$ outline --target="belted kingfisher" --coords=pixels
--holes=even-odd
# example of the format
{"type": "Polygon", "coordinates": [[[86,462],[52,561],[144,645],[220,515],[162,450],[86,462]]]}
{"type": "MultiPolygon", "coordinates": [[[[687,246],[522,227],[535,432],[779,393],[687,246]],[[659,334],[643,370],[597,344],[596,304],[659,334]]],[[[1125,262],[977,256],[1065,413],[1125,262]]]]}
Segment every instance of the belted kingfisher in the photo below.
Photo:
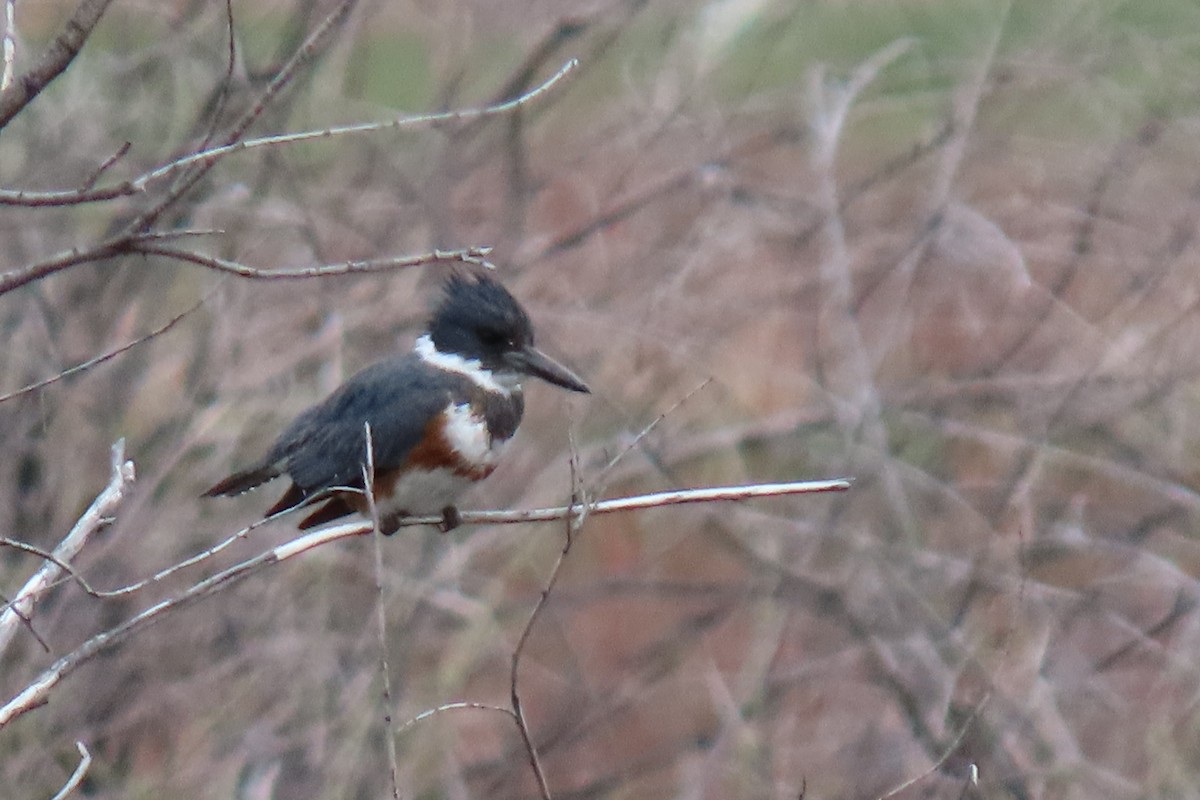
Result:
{"type": "Polygon", "coordinates": [[[577,393],[591,391],[579,377],[535,348],[532,325],[524,309],[502,285],[486,277],[467,278],[456,274],[447,282],[444,295],[412,352],[377,363],[357,373],[325,400],[296,417],[257,465],[229,476],[206,491],[203,496],[237,495],[286,474],[293,484],[265,516],[296,508],[323,491],[329,498],[298,524],[302,530],[357,512],[368,516],[369,508],[364,494],[363,466],[366,460],[364,422],[370,425],[373,447],[375,503],[383,533],[394,533],[402,516],[442,514],[444,531],[459,524],[455,500],[469,485],[490,475],[501,452],[522,419],[524,403],[520,379],[532,375],[577,393]]]}

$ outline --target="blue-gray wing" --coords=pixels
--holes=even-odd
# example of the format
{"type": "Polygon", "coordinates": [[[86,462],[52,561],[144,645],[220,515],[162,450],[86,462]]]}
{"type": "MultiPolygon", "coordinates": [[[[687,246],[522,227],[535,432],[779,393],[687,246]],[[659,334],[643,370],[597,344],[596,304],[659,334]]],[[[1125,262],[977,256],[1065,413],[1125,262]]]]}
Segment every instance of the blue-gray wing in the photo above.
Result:
{"type": "Polygon", "coordinates": [[[370,423],[374,448],[375,470],[380,471],[400,467],[425,433],[428,422],[445,409],[452,399],[455,377],[431,370],[411,354],[373,365],[356,374],[324,401],[300,415],[281,436],[272,449],[269,461],[283,461],[294,483],[305,495],[334,486],[361,487],[365,452],[364,422],[370,423]]]}

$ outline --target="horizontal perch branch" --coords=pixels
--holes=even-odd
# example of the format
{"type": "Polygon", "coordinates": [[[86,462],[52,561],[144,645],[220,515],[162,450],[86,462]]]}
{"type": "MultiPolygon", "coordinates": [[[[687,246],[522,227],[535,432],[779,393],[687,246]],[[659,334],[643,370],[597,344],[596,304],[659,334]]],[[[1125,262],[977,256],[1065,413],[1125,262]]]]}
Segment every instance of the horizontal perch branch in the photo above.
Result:
{"type": "MultiPolygon", "coordinates": [[[[502,524],[561,520],[578,513],[601,514],[683,504],[743,500],[752,498],[847,491],[851,485],[850,479],[832,479],[817,481],[757,484],[678,490],[597,501],[584,504],[527,510],[495,511],[462,511],[459,518],[463,524],[502,524]]],[[[442,521],[442,517],[413,517],[400,521],[402,526],[437,524],[442,521]]]]}
{"type": "MultiPolygon", "coordinates": [[[[176,610],[240,581],[264,568],[338,540],[372,533],[375,529],[369,521],[333,526],[310,533],[271,549],[198,582],[176,597],[161,601],[113,628],[93,636],[73,651],[63,656],[0,708],[0,730],[22,715],[46,702],[51,691],[76,668],[176,610]]],[[[574,515],[610,513],[688,503],[702,503],[790,495],[847,491],[852,483],[847,478],[818,481],[748,485],[680,490],[550,508],[519,511],[482,511],[461,513],[461,524],[515,523],[560,520],[574,515]]],[[[439,524],[442,517],[415,517],[403,520],[402,525],[439,524]]]]}

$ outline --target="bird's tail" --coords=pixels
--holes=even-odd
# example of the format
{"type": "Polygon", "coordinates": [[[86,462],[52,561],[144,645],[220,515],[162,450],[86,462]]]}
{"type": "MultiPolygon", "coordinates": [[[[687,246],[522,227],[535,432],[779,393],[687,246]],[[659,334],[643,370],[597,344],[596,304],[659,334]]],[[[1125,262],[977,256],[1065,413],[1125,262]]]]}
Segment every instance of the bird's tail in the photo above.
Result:
{"type": "Polygon", "coordinates": [[[235,473],[217,483],[202,494],[203,497],[229,496],[235,496],[254,488],[275,478],[282,474],[283,467],[281,463],[275,462],[262,465],[243,471],[235,473]]]}

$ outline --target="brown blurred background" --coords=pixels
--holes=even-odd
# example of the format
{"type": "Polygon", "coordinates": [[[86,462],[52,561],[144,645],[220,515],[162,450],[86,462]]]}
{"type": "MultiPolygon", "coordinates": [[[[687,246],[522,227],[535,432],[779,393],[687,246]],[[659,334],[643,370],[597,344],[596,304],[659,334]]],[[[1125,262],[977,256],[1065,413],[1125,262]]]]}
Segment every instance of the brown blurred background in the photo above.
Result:
{"type": "MultiPolygon", "coordinates": [[[[589,520],[521,663],[526,711],[556,798],[818,798],[872,798],[929,768],[975,715],[949,760],[898,797],[1132,798],[1196,796],[1200,778],[1197,443],[1200,165],[1197,130],[1200,6],[1184,0],[1139,3],[960,0],[363,2],[250,132],[254,136],[490,103],[534,86],[574,56],[582,64],[566,82],[519,113],[467,126],[388,131],[231,155],[169,211],[157,229],[221,229],[186,246],[262,269],[491,244],[501,279],[527,304],[544,347],[579,370],[596,392],[584,399],[532,385],[526,422],[500,470],[463,503],[469,509],[561,503],[570,494],[569,439],[577,444],[586,488],[603,496],[716,484],[854,476],[847,495],[656,510],[589,520]],[[708,378],[712,380],[626,453],[637,433],[708,378]]],[[[248,281],[161,259],[132,257],[75,268],[0,297],[0,393],[17,389],[143,335],[199,302],[171,331],[82,374],[0,405],[0,535],[52,548],[107,481],[109,446],[122,436],[139,473],[135,492],[77,565],[99,588],[118,587],[206,548],[261,515],[276,491],[199,501],[203,488],[259,455],[288,420],[360,367],[411,343],[447,266],[309,281],[248,281]]],[[[43,707],[0,731],[0,781],[6,797],[48,797],[67,778],[80,739],[96,756],[79,796],[98,798],[375,798],[389,796],[371,543],[366,537],[313,552],[187,609],[74,674],[43,707]]],[[[126,140],[133,148],[105,180],[131,178],[198,145],[226,70],[224,3],[117,1],[76,63],[0,134],[0,186],[25,189],[74,188],[126,140]]],[[[509,656],[563,542],[561,525],[408,531],[383,543],[395,721],[454,700],[507,705],[509,656]]],[[[513,798],[536,795],[516,729],[501,713],[457,710],[409,728],[396,741],[404,797],[513,798]]],[[[40,606],[33,621],[53,655],[24,633],[0,664],[5,699],[79,642],[218,569],[295,535],[288,520],[257,531],[214,562],[122,600],[99,601],[65,585],[40,606]]],[[[328,0],[233,2],[239,57],[224,118],[240,114],[332,5],[328,0]]],[[[96,240],[144,207],[139,197],[77,207],[0,209],[0,262],[5,271],[96,240]]],[[[74,5],[18,3],[19,65],[31,63],[74,5]]],[[[29,554],[0,550],[0,589],[9,597],[38,565],[29,554]]]]}

